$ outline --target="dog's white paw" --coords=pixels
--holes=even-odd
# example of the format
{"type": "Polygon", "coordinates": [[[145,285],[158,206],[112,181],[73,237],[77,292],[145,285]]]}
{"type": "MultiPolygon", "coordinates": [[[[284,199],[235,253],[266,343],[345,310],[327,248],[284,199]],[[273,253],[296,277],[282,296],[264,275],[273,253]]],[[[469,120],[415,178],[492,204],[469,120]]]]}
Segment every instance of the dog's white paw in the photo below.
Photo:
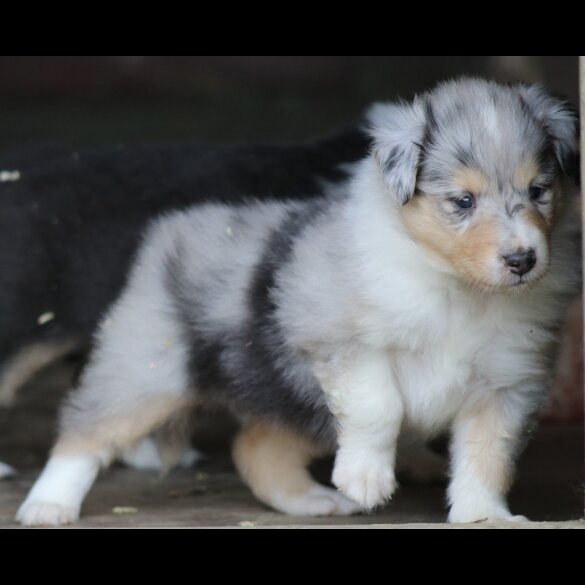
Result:
{"type": "Polygon", "coordinates": [[[69,524],[78,520],[79,516],[79,510],[59,504],[50,502],[34,501],[25,501],[21,506],[16,515],[16,520],[26,526],[59,526],[69,524]]]}
{"type": "Polygon", "coordinates": [[[334,490],[323,486],[318,486],[299,496],[280,498],[278,502],[275,502],[275,507],[289,515],[300,516],[338,516],[355,514],[360,511],[360,505],[334,490]]]}
{"type": "Polygon", "coordinates": [[[10,466],[1,462],[0,463],[0,479],[4,479],[5,478],[14,476],[16,474],[16,470],[10,466]]]}
{"type": "Polygon", "coordinates": [[[349,498],[359,503],[362,508],[369,510],[383,503],[391,498],[397,486],[393,467],[390,462],[390,457],[384,457],[369,453],[360,454],[340,450],[337,455],[332,479],[334,484],[349,498]]]}
{"type": "Polygon", "coordinates": [[[488,509],[458,508],[454,505],[449,513],[448,522],[453,523],[501,522],[524,522],[529,520],[524,516],[518,515],[514,515],[505,508],[500,508],[489,510],[488,509]]]}
{"type": "Polygon", "coordinates": [[[185,448],[182,452],[178,462],[178,466],[184,468],[190,468],[196,463],[206,458],[202,453],[195,449],[188,447],[190,448],[185,448]]]}
{"type": "MultiPolygon", "coordinates": [[[[156,440],[151,437],[146,437],[132,449],[127,449],[121,454],[120,458],[122,462],[129,466],[139,470],[153,471],[162,471],[166,469],[160,455],[156,440]]],[[[202,454],[196,450],[186,446],[178,455],[176,466],[184,468],[192,467],[195,463],[204,458],[202,454]]]]}

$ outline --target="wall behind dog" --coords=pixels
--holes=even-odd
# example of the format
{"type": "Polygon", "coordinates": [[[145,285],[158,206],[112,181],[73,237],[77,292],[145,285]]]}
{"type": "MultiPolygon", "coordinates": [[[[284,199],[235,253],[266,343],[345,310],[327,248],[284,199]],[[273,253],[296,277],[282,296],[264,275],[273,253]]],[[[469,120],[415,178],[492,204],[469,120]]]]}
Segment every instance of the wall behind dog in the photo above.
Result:
{"type": "MultiPolygon", "coordinates": [[[[2,153],[56,146],[76,149],[98,144],[198,140],[214,142],[287,141],[317,136],[354,121],[372,101],[408,98],[441,80],[463,74],[489,77],[502,81],[542,81],[553,91],[578,104],[578,78],[577,57],[488,57],[262,56],[78,56],[58,57],[23,56],[0,56],[0,163],[2,153]]],[[[581,417],[583,413],[582,309],[579,302],[569,312],[552,405],[545,414],[548,419],[567,419],[581,417]]]]}
{"type": "Polygon", "coordinates": [[[283,141],[318,135],[357,117],[370,102],[383,99],[408,98],[439,80],[463,74],[487,76],[501,80],[543,81],[577,103],[577,57],[445,57],[291,56],[287,57],[203,56],[71,56],[65,57],[1,56],[0,64],[0,151],[28,145],[59,144],[75,147],[106,142],[129,142],[147,140],[260,140],[283,141]]]}

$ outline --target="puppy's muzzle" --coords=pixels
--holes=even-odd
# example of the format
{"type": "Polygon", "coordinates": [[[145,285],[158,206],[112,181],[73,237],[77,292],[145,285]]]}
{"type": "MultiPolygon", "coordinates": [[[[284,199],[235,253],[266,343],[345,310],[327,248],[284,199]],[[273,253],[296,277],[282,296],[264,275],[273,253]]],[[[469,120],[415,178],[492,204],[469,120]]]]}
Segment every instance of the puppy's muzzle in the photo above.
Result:
{"type": "Polygon", "coordinates": [[[530,272],[536,263],[536,252],[531,248],[527,249],[520,249],[513,253],[503,257],[505,263],[513,274],[521,276],[530,272]]]}

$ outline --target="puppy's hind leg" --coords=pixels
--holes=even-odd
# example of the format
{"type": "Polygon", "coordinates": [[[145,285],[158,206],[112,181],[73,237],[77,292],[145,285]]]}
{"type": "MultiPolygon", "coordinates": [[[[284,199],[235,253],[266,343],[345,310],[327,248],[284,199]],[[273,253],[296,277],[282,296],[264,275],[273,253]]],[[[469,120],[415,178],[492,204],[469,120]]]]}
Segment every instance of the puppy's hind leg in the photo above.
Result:
{"type": "MultiPolygon", "coordinates": [[[[148,434],[174,420],[181,420],[191,405],[191,398],[183,371],[184,357],[179,352],[161,356],[156,368],[150,367],[155,363],[149,360],[152,354],[146,351],[137,355],[140,360],[113,351],[106,345],[87,367],[78,389],[73,392],[62,412],[60,435],[47,465],[17,513],[17,520],[26,525],[58,525],[73,522],[78,518],[83,499],[91,487],[101,467],[106,465],[123,450],[135,445],[148,434]]],[[[141,349],[148,349],[148,339],[141,349]]]]}
{"type": "Polygon", "coordinates": [[[98,416],[98,410],[72,413],[78,406],[70,403],[66,415],[74,417],[80,414],[84,425],[77,426],[65,419],[64,428],[41,475],[17,513],[17,520],[26,525],[59,525],[73,522],[78,519],[82,502],[97,477],[100,467],[105,466],[121,451],[140,440],[154,429],[170,420],[179,412],[190,406],[189,400],[183,396],[157,396],[119,409],[116,414],[112,413],[107,416],[98,416]]]}
{"type": "Polygon", "coordinates": [[[313,458],[324,455],[306,440],[287,430],[264,424],[257,424],[246,428],[236,438],[233,449],[233,459],[240,474],[258,499],[269,506],[290,515],[314,516],[349,515],[359,511],[360,506],[333,489],[318,484],[310,475],[307,468],[313,458]]]}

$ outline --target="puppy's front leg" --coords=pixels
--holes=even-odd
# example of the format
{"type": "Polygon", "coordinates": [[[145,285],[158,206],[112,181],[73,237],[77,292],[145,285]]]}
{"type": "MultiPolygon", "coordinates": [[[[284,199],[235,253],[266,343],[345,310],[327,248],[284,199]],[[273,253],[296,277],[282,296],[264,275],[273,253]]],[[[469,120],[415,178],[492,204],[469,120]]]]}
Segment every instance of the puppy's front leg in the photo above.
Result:
{"type": "Polygon", "coordinates": [[[387,354],[380,352],[361,352],[357,354],[348,354],[328,360],[317,373],[323,388],[328,397],[330,406],[338,421],[338,446],[333,475],[333,483],[347,496],[357,502],[365,509],[373,508],[391,497],[396,487],[394,468],[397,439],[402,421],[403,409],[402,400],[395,383],[387,354]]]}
{"type": "Polygon", "coordinates": [[[535,399],[528,393],[510,389],[494,391],[485,395],[481,400],[463,410],[454,422],[451,449],[451,471],[452,479],[448,491],[450,506],[449,521],[453,523],[465,523],[486,520],[508,520],[513,521],[526,520],[521,516],[513,516],[509,510],[506,500],[506,494],[512,482],[515,460],[522,442],[522,437],[528,416],[532,412],[535,399]]]}

